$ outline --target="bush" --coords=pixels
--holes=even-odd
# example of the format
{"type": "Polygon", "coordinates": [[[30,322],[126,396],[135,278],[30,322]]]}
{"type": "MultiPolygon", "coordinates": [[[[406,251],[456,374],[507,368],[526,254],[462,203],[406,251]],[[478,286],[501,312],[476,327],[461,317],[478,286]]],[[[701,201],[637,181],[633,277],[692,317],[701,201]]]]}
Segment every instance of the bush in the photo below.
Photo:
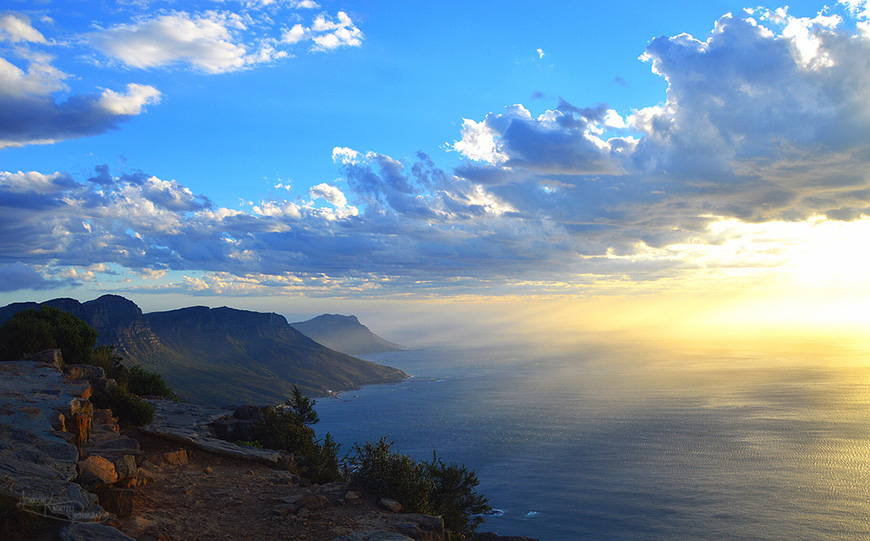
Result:
{"type": "Polygon", "coordinates": [[[88,364],[91,360],[97,336],[97,332],[85,322],[70,314],[49,306],[42,306],[39,310],[31,309],[18,312],[0,328],[0,360],[14,360],[49,348],[61,348],[65,364],[88,364]]]}
{"type": "Polygon", "coordinates": [[[319,484],[323,484],[333,482],[339,480],[342,476],[338,456],[340,445],[336,443],[331,434],[327,433],[322,443],[315,443],[314,452],[311,454],[302,458],[301,463],[303,470],[312,482],[319,484]]]}
{"type": "Polygon", "coordinates": [[[173,390],[167,384],[160,374],[145,369],[139,366],[134,365],[127,370],[127,389],[132,393],[138,395],[148,395],[159,396],[172,399],[177,398],[173,390]]]}
{"type": "Polygon", "coordinates": [[[129,393],[126,389],[119,385],[115,385],[108,393],[108,397],[109,403],[103,406],[108,406],[119,419],[122,424],[137,426],[144,426],[150,424],[153,420],[155,410],[153,405],[129,393]]]}
{"type": "Polygon", "coordinates": [[[357,444],[353,450],[354,454],[348,460],[350,474],[354,484],[381,497],[391,498],[399,502],[405,511],[416,513],[429,513],[433,512],[430,498],[436,487],[434,482],[429,478],[427,465],[414,460],[408,456],[391,450],[391,444],[382,437],[377,443],[367,442],[361,446],[357,444]]]}
{"type": "Polygon", "coordinates": [[[433,461],[427,464],[427,476],[435,483],[435,488],[430,497],[431,504],[435,514],[441,516],[447,527],[452,531],[464,535],[471,536],[476,529],[484,520],[482,515],[492,510],[486,497],[476,492],[479,480],[474,472],[469,470],[464,466],[453,464],[446,464],[433,453],[433,461]]]}
{"type": "Polygon", "coordinates": [[[435,514],[441,516],[447,528],[462,537],[471,536],[483,519],[481,515],[491,510],[486,497],[475,492],[479,481],[475,473],[464,466],[453,464],[447,465],[433,453],[433,460],[428,463],[416,461],[408,456],[391,450],[391,444],[382,438],[376,443],[369,442],[354,447],[354,454],[348,460],[351,478],[354,484],[381,497],[393,498],[400,503],[405,511],[410,512],[435,514]]]}
{"type": "Polygon", "coordinates": [[[315,450],[314,430],[300,424],[292,412],[270,407],[264,410],[251,426],[251,439],[260,442],[264,447],[277,450],[283,450],[294,455],[304,456],[312,454],[315,450]]]}

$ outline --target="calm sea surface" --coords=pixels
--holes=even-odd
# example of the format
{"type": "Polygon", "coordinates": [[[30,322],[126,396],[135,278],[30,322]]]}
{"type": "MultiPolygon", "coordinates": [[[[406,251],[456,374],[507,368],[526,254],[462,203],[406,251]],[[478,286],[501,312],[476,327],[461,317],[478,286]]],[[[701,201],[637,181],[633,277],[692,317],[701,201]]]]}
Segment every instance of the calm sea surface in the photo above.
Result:
{"type": "Polygon", "coordinates": [[[481,481],[479,489],[502,514],[488,518],[480,530],[550,539],[870,539],[870,371],[859,359],[815,354],[780,356],[759,352],[681,352],[677,356],[636,347],[588,347],[547,355],[530,348],[430,349],[375,355],[366,358],[399,368],[414,376],[401,384],[372,386],[316,403],[322,421],[315,427],[320,437],[328,430],[343,447],[384,436],[395,443],[394,448],[421,459],[429,459],[434,448],[446,462],[464,463],[475,470],[481,481]]]}

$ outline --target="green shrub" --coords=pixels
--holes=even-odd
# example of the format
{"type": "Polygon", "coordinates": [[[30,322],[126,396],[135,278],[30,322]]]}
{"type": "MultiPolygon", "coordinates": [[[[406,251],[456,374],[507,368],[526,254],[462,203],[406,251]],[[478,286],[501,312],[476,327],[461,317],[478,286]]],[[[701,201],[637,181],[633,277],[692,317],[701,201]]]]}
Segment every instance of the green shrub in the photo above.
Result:
{"type": "Polygon", "coordinates": [[[283,450],[294,455],[304,456],[313,454],[315,450],[314,430],[299,423],[295,415],[289,411],[270,407],[263,411],[259,417],[253,423],[251,429],[251,438],[261,443],[264,447],[277,450],[283,450]]]}
{"type": "Polygon", "coordinates": [[[305,425],[311,425],[319,422],[319,417],[314,408],[316,401],[303,395],[300,389],[295,384],[290,399],[285,402],[285,405],[289,407],[292,412],[296,416],[299,423],[305,425]]]}
{"type": "Polygon", "coordinates": [[[246,441],[240,440],[235,442],[236,445],[252,448],[260,449],[264,449],[264,446],[260,442],[255,440],[251,441],[246,441]]]}
{"type": "Polygon", "coordinates": [[[155,410],[153,405],[131,394],[119,384],[111,388],[108,394],[109,403],[107,405],[119,419],[122,424],[137,426],[144,426],[150,424],[153,420],[155,410]]]}
{"type": "Polygon", "coordinates": [[[416,513],[429,513],[433,512],[430,498],[436,487],[434,482],[429,478],[427,465],[413,459],[408,456],[391,450],[391,444],[382,437],[377,443],[367,442],[361,446],[357,444],[353,450],[354,454],[348,459],[349,469],[354,484],[381,497],[391,498],[399,502],[405,511],[416,513]]]}
{"type": "Polygon", "coordinates": [[[149,395],[158,396],[173,399],[177,398],[175,394],[160,374],[148,370],[134,364],[127,371],[127,389],[132,393],[138,395],[149,395]]]}
{"type": "Polygon", "coordinates": [[[18,312],[0,328],[0,360],[16,360],[27,354],[32,354],[49,348],[60,348],[66,364],[87,364],[91,360],[97,336],[97,332],[85,322],[72,315],[50,306],[42,306],[39,310],[31,309],[18,312]]]}
{"type": "Polygon", "coordinates": [[[349,473],[354,484],[379,496],[397,500],[406,512],[429,513],[441,516],[447,528],[461,537],[471,537],[478,525],[483,522],[482,514],[491,510],[486,497],[475,492],[479,481],[475,473],[464,466],[453,464],[446,464],[433,453],[433,460],[427,463],[414,460],[408,456],[391,450],[391,444],[382,438],[376,443],[368,442],[361,446],[357,444],[348,460],[349,473]]]}
{"type": "Polygon", "coordinates": [[[322,443],[315,443],[314,450],[312,454],[302,457],[301,464],[303,470],[312,482],[319,484],[330,483],[338,480],[342,477],[338,454],[340,447],[335,441],[329,432],[327,433],[322,443]]]}
{"type": "Polygon", "coordinates": [[[432,462],[427,463],[427,476],[435,483],[435,488],[430,497],[430,501],[435,514],[441,516],[447,528],[458,534],[471,536],[476,529],[484,520],[482,515],[492,510],[486,497],[476,492],[479,480],[474,472],[469,470],[464,466],[453,464],[445,464],[434,452],[432,462]]]}

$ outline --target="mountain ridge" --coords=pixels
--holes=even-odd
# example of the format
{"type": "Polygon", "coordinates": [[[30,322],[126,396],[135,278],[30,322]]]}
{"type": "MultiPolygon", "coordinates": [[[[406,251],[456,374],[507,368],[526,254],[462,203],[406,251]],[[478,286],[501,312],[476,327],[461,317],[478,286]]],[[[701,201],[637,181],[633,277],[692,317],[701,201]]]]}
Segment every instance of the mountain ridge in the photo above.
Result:
{"type": "Polygon", "coordinates": [[[363,385],[400,381],[408,376],[397,369],[376,364],[331,349],[314,341],[289,325],[285,317],[275,313],[246,311],[227,307],[213,308],[197,306],[144,314],[134,302],[119,295],[105,295],[83,303],[71,298],[59,298],[40,303],[30,302],[14,303],[0,308],[0,325],[19,311],[44,305],[53,306],[81,318],[98,331],[97,345],[114,345],[126,361],[159,372],[184,400],[212,405],[278,402],[286,400],[295,384],[307,394],[322,395],[332,391],[355,389],[363,385]]]}
{"type": "Polygon", "coordinates": [[[289,323],[294,328],[323,345],[337,351],[352,355],[364,355],[368,354],[404,350],[403,346],[386,340],[375,334],[367,327],[361,323],[355,315],[324,314],[302,322],[289,323]]]}

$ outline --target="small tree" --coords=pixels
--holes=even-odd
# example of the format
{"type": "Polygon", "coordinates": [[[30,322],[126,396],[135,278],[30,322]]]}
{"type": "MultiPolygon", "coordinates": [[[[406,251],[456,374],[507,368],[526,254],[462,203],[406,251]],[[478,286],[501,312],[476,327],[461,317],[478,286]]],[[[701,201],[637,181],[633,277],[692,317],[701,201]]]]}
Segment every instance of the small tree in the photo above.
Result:
{"type": "Polygon", "coordinates": [[[91,360],[98,333],[81,319],[54,307],[42,306],[39,310],[31,309],[18,312],[0,328],[0,359],[12,360],[47,349],[60,347],[65,363],[70,364],[87,364],[91,360]]]}
{"type": "Polygon", "coordinates": [[[470,536],[484,520],[482,515],[492,510],[485,496],[476,492],[479,481],[474,471],[468,470],[465,466],[454,464],[446,464],[433,452],[433,461],[427,464],[427,475],[435,483],[435,488],[430,497],[431,504],[435,514],[440,515],[448,528],[457,533],[470,536]]]}
{"type": "Polygon", "coordinates": [[[295,384],[290,399],[285,402],[285,405],[289,406],[291,410],[301,424],[306,425],[312,425],[319,422],[319,417],[314,408],[316,401],[303,395],[300,389],[295,384]]]}

